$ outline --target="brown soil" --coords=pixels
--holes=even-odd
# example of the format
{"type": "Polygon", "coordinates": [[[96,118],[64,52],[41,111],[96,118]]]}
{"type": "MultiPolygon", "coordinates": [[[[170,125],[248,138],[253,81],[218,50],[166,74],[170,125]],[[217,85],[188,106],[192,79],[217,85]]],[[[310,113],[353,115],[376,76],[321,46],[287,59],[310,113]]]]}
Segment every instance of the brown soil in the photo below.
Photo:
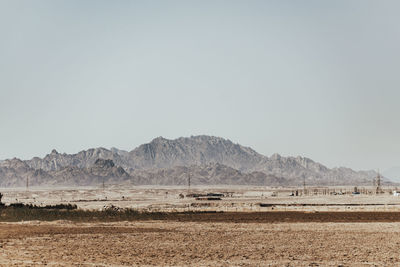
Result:
{"type": "MultiPolygon", "coordinates": [[[[50,222],[0,223],[0,266],[33,266],[39,265],[66,266],[135,266],[139,265],[162,266],[341,266],[395,266],[400,260],[398,249],[400,245],[400,222],[384,223],[370,222],[366,223],[318,222],[313,219],[309,222],[282,222],[289,214],[273,213],[280,218],[279,222],[269,224],[263,215],[256,214],[236,214],[237,221],[227,223],[228,217],[220,217],[227,221],[210,222],[210,214],[203,214],[202,220],[192,221],[149,221],[102,223],[74,223],[62,221],[50,222]],[[265,223],[256,222],[257,218],[265,223]]],[[[342,220],[346,215],[334,213],[328,216],[342,220]]],[[[351,218],[367,219],[367,212],[351,218]]],[[[296,215],[297,220],[300,218],[305,221],[303,215],[296,215]]],[[[376,214],[369,214],[375,218],[380,217],[376,214]]]]}
{"type": "Polygon", "coordinates": [[[188,221],[197,222],[223,222],[246,223],[263,223],[286,222],[400,222],[400,212],[317,212],[278,211],[274,212],[233,212],[211,213],[195,213],[171,214],[165,217],[168,220],[188,221]]]}

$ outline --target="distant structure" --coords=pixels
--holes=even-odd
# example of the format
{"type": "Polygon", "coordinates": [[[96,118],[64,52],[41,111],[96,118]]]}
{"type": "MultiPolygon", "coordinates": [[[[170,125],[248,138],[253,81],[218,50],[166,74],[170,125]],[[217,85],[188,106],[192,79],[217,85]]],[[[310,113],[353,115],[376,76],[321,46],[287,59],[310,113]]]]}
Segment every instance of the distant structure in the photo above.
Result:
{"type": "Polygon", "coordinates": [[[378,194],[382,193],[381,184],[381,176],[379,172],[379,169],[378,171],[377,176],[374,180],[374,185],[376,189],[376,194],[378,194]]]}
{"type": "Polygon", "coordinates": [[[26,181],[26,191],[28,191],[29,187],[29,176],[27,176],[26,181]]]}

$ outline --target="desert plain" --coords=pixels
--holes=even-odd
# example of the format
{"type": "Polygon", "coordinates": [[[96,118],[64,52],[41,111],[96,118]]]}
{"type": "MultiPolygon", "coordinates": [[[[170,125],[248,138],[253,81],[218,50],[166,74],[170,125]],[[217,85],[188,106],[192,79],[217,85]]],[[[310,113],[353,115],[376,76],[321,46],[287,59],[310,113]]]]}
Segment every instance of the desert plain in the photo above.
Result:
{"type": "Polygon", "coordinates": [[[120,188],[111,186],[107,188],[17,189],[5,189],[0,191],[4,194],[3,202],[7,204],[16,202],[39,205],[62,203],[73,203],[83,210],[100,210],[109,207],[130,208],[151,212],[160,212],[177,215],[153,219],[149,218],[125,221],[105,221],[99,220],[87,221],[59,220],[53,221],[37,220],[6,222],[1,217],[0,230],[0,266],[215,266],[396,266],[400,264],[400,197],[393,196],[389,188],[381,195],[367,194],[351,194],[352,189],[338,188],[330,190],[314,190],[308,195],[290,196],[297,190],[293,188],[229,187],[212,188],[204,187],[193,187],[190,192],[184,187],[168,187],[162,188],[148,187],[120,188]],[[185,196],[189,194],[211,194],[225,194],[220,200],[185,196]],[[339,195],[335,191],[344,193],[339,195]]]}

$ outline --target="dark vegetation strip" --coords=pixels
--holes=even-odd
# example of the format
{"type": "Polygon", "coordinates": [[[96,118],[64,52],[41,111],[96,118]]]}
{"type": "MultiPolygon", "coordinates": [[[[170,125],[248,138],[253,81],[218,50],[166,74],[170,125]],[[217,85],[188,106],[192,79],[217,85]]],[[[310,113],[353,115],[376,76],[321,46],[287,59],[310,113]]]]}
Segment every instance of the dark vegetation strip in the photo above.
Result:
{"type": "Polygon", "coordinates": [[[189,222],[209,222],[254,223],[300,222],[400,222],[400,212],[357,212],[353,211],[345,212],[318,212],[282,211],[256,212],[194,212],[189,211],[185,212],[140,212],[134,209],[119,209],[91,210],[48,208],[36,208],[4,206],[0,208],[0,221],[5,222],[30,221],[35,220],[44,221],[65,220],[80,222],[105,222],[128,221],[153,220],[159,220],[189,222]]]}

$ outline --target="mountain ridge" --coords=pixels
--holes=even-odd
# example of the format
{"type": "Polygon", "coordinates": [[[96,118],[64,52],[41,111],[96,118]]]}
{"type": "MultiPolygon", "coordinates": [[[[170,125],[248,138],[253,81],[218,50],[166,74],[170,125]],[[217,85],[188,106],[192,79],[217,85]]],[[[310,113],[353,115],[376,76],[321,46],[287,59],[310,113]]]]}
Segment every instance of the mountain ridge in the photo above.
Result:
{"type": "MultiPolygon", "coordinates": [[[[38,177],[43,180],[52,179],[56,182],[60,175],[72,179],[79,185],[79,179],[75,177],[80,175],[89,181],[92,177],[110,177],[115,174],[114,181],[119,181],[123,178],[134,183],[142,182],[146,183],[146,179],[153,184],[164,184],[168,181],[173,182],[173,178],[162,175],[161,170],[176,176],[187,176],[188,169],[182,169],[182,167],[197,166],[193,171],[203,170],[204,176],[201,181],[211,184],[220,183],[252,183],[263,185],[279,185],[276,181],[280,181],[282,185],[299,185],[304,181],[308,184],[340,185],[347,184],[369,184],[376,175],[375,171],[355,171],[349,168],[342,167],[330,169],[323,165],[308,158],[299,156],[295,157],[284,157],[276,153],[268,157],[257,152],[252,148],[243,146],[224,138],[204,135],[187,137],[180,137],[176,139],[168,139],[161,137],[154,138],[151,142],[143,144],[129,151],[120,150],[116,148],[107,149],[102,147],[83,150],[74,154],[59,153],[54,149],[42,158],[36,157],[24,161],[17,159],[0,161],[0,180],[15,179],[18,172],[21,177],[38,177]],[[104,170],[103,174],[99,176],[92,168],[100,160],[110,160],[114,168],[120,168],[119,171],[104,170]],[[214,171],[214,177],[203,168],[213,163],[218,170],[233,174],[233,170],[239,171],[240,175],[236,175],[237,181],[231,179],[226,175],[214,171]],[[266,175],[263,179],[259,178],[256,182],[251,176],[255,173],[266,175]],[[158,182],[154,177],[158,173],[158,182]],[[270,177],[269,181],[266,177],[270,177]]],[[[4,181],[2,184],[11,184],[4,181]]]]}

